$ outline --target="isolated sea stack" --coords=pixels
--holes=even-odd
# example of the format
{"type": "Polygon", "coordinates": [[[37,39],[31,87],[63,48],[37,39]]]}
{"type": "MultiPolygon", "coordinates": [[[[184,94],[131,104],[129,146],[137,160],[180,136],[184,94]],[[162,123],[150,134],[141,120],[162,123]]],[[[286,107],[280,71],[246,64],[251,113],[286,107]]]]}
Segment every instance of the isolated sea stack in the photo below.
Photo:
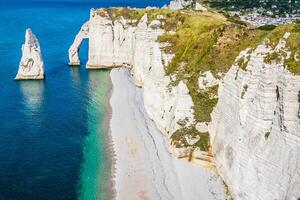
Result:
{"type": "Polygon", "coordinates": [[[26,31],[25,38],[25,42],[22,47],[22,55],[20,63],[18,72],[15,78],[15,80],[27,80],[44,79],[44,64],[41,52],[41,50],[39,42],[35,35],[32,33],[31,29],[27,29],[26,31]]]}

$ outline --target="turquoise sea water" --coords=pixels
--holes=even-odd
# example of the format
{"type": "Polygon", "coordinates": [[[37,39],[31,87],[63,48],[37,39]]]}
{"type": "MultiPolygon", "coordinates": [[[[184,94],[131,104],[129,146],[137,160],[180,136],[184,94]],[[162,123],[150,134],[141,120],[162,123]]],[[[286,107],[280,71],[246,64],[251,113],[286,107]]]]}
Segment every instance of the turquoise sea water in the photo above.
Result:
{"type": "MultiPolygon", "coordinates": [[[[109,70],[99,70],[87,71],[84,66],[73,68],[67,67],[67,51],[80,27],[89,18],[89,8],[94,7],[123,6],[141,7],[149,5],[160,6],[164,4],[165,0],[154,1],[146,0],[93,1],[49,0],[45,1],[31,0],[0,0],[0,124],[0,200],[49,200],[82,199],[86,200],[107,199],[111,196],[108,184],[109,176],[109,160],[106,123],[110,85],[109,70]],[[12,81],[17,71],[26,27],[31,28],[40,41],[46,68],[46,81],[27,81],[17,82],[12,81]]],[[[81,51],[82,64],[86,62],[87,56],[87,42],[85,42],[81,51]]]]}

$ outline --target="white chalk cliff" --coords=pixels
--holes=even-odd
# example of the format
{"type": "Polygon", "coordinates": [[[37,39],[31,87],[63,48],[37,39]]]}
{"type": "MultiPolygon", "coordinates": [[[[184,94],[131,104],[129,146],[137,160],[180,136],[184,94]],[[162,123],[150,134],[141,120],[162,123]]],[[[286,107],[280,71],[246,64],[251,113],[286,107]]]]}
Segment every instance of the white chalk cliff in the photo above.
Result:
{"type": "Polygon", "coordinates": [[[121,17],[115,20],[110,19],[108,13],[99,15],[97,10],[92,9],[89,21],[82,26],[84,27],[88,24],[88,33],[84,32],[85,28],[82,28],[76,37],[74,43],[70,49],[69,53],[70,63],[79,63],[78,53],[79,47],[83,37],[79,35],[89,38],[89,51],[87,68],[97,68],[126,66],[130,69],[136,85],[144,88],[144,98],[145,106],[150,118],[154,120],[157,126],[162,133],[169,136],[182,127],[176,122],[185,121],[187,127],[194,122],[193,102],[186,85],[183,81],[176,87],[170,87],[171,77],[165,75],[165,66],[169,64],[173,56],[164,53],[161,49],[162,45],[155,40],[165,32],[159,28],[161,22],[159,19],[149,22],[146,13],[138,22],[121,17]]]}
{"type": "MultiPolygon", "coordinates": [[[[247,66],[246,71],[235,63],[220,82],[209,72],[199,75],[199,88],[204,89],[209,86],[219,84],[218,103],[212,114],[212,121],[208,127],[214,157],[217,168],[232,193],[234,199],[261,200],[286,199],[296,199],[300,197],[300,112],[299,108],[300,100],[300,77],[290,73],[284,65],[284,61],[267,63],[265,59],[270,52],[279,51],[287,51],[286,55],[290,56],[285,46],[285,39],[282,39],[275,49],[266,44],[262,44],[252,51],[248,50],[242,52],[236,60],[243,59],[247,66]]],[[[149,22],[146,13],[139,22],[121,17],[113,20],[106,12],[99,14],[97,10],[92,10],[89,21],[83,27],[77,36],[69,52],[70,63],[76,64],[80,62],[78,52],[82,39],[89,38],[89,52],[87,68],[96,68],[125,66],[130,69],[136,85],[143,88],[144,103],[146,111],[162,133],[168,138],[177,130],[181,129],[183,120],[186,127],[195,123],[194,117],[193,102],[186,85],[183,80],[176,86],[170,86],[173,76],[165,76],[165,68],[170,62],[174,55],[167,54],[161,50],[165,44],[157,43],[157,38],[165,32],[160,27],[162,21],[158,19],[149,22]]],[[[178,157],[186,154],[184,149],[170,149],[178,157]]],[[[196,128],[202,132],[207,132],[207,124],[197,124],[196,128]]],[[[197,159],[206,155],[198,151],[193,151],[197,159]]],[[[194,143],[195,138],[186,138],[190,143],[194,143]]]]}
{"type": "Polygon", "coordinates": [[[162,7],[162,9],[178,10],[187,9],[194,9],[196,11],[207,11],[207,8],[206,8],[201,4],[192,0],[172,0],[167,4],[162,7]]]}
{"type": "Polygon", "coordinates": [[[280,41],[278,45],[274,48],[264,43],[260,45],[253,51],[247,50],[241,53],[238,59],[243,59],[247,65],[246,70],[241,69],[236,63],[228,72],[219,87],[219,100],[217,105],[212,114],[212,122],[210,126],[210,134],[214,158],[218,169],[221,175],[231,191],[234,199],[266,200],[281,199],[297,200],[300,196],[300,81],[300,76],[294,75],[287,70],[284,65],[284,57],[280,61],[266,62],[266,56],[271,53],[276,52],[286,52],[287,57],[290,56],[288,51],[285,47],[285,39],[290,34],[286,33],[284,38],[280,41]]]}
{"type": "Polygon", "coordinates": [[[69,49],[69,61],[70,59],[69,65],[72,66],[80,65],[80,62],[78,52],[80,48],[81,44],[84,39],[88,38],[89,28],[89,24],[87,21],[81,28],[81,29],[78,34],[77,34],[73,43],[69,49]]]}
{"type": "Polygon", "coordinates": [[[35,35],[34,35],[30,29],[26,30],[25,38],[25,42],[22,47],[22,55],[17,75],[16,74],[15,80],[21,80],[40,79],[44,79],[44,64],[41,52],[41,50],[39,42],[35,35]]]}
{"type": "Polygon", "coordinates": [[[163,7],[163,9],[167,9],[176,10],[184,9],[192,6],[193,5],[193,1],[191,0],[172,0],[172,1],[163,7]]]}

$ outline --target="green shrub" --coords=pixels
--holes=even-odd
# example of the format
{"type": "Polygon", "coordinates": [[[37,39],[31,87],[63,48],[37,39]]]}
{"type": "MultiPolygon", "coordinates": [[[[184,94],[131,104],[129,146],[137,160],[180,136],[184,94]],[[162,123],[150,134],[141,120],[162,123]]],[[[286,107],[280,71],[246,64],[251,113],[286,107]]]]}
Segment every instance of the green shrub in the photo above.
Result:
{"type": "Polygon", "coordinates": [[[258,27],[259,30],[263,30],[270,31],[274,30],[277,26],[275,25],[265,25],[258,27]]]}
{"type": "Polygon", "coordinates": [[[189,128],[183,128],[179,130],[176,131],[171,137],[172,144],[179,148],[180,148],[182,144],[185,147],[191,147],[194,149],[197,147],[199,147],[201,151],[208,151],[210,144],[209,134],[208,132],[202,133],[196,130],[195,127],[191,127],[189,128]],[[200,140],[195,144],[191,146],[191,145],[188,144],[185,138],[186,135],[190,135],[194,137],[199,136],[200,136],[200,140]]]}
{"type": "Polygon", "coordinates": [[[266,141],[269,137],[270,135],[270,132],[266,132],[264,136],[265,138],[266,141]]]}

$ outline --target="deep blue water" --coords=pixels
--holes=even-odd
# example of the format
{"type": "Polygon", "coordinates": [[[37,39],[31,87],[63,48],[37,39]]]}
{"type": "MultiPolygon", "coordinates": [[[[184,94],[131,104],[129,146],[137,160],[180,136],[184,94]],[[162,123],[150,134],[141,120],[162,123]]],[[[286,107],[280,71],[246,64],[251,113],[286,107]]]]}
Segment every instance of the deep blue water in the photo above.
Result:
{"type": "MultiPolygon", "coordinates": [[[[89,18],[89,8],[94,7],[123,6],[142,7],[149,5],[162,6],[167,0],[115,0],[111,1],[97,0],[78,0],[74,1],[46,0],[42,1],[32,0],[0,0],[0,123],[0,200],[48,200],[83,199],[88,200],[109,198],[110,192],[107,184],[109,168],[108,160],[109,158],[106,138],[107,132],[103,127],[107,106],[108,95],[110,86],[109,71],[105,70],[94,71],[87,71],[84,66],[73,68],[67,66],[68,49],[81,26],[89,18]],[[13,81],[17,71],[26,28],[31,28],[40,41],[45,64],[46,81],[13,81]]],[[[81,58],[83,65],[87,58],[87,41],[81,51],[81,58]]]]}

